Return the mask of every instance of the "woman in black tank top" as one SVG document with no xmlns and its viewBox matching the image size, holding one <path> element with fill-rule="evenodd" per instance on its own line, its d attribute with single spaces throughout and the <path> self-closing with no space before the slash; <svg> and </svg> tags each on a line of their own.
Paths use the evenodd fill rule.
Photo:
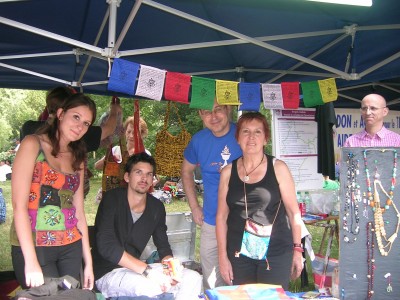
<svg viewBox="0 0 400 300">
<path fill-rule="evenodd" d="M 297 278 L 300 274 L 303 266 L 301 239 L 301 215 L 297 203 L 293 178 L 286 164 L 264 153 L 264 147 L 267 143 L 269 138 L 269 126 L 264 116 L 256 111 L 241 115 L 237 125 L 236 138 L 243 152 L 243 157 L 236 160 L 222 170 L 219 188 L 216 227 L 220 271 L 223 278 L 228 285 L 236 285 L 254 283 L 280 284 L 284 289 L 288 288 L 289 280 Z M 247 217 L 266 225 L 273 224 L 269 247 L 267 253 L 268 268 L 265 260 L 252 259 L 240 254 L 241 244 L 245 222 Z M 246 214 L 245 200 L 247 204 L 247 215 Z"/>
</svg>

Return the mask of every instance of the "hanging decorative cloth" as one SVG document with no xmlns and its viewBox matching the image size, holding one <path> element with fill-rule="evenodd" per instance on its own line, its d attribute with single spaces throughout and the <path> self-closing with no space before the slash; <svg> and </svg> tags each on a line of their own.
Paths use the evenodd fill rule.
<svg viewBox="0 0 400 300">
<path fill-rule="evenodd" d="M 299 107 L 300 98 L 300 94 L 299 90 L 300 84 L 299 82 L 282 82 L 281 84 L 283 100 L 283 104 L 285 109 L 298 109 Z"/>
<path fill-rule="evenodd" d="M 124 187 L 127 185 L 124 179 L 124 173 L 125 165 L 129 156 L 126 146 L 126 142 L 125 137 L 121 137 L 119 141 L 119 146 L 121 150 L 121 155 L 122 161 L 120 162 L 117 161 L 113 154 L 113 145 L 110 145 L 107 151 L 104 161 L 102 180 L 102 194 L 111 189 L 119 187 Z"/>
<path fill-rule="evenodd" d="M 244 111 L 256 111 L 258 112 L 260 108 L 261 97 L 261 93 L 260 84 L 258 83 L 252 83 L 240 82 L 239 85 L 239 96 L 241 104 L 240 103 L 239 110 Z"/>
<path fill-rule="evenodd" d="M 148 66 L 144 65 L 141 65 L 138 82 L 136 91 L 136 95 L 159 101 L 161 100 L 163 93 L 164 86 L 165 76 L 166 71 Z"/>
<path fill-rule="evenodd" d="M 108 90 L 112 91 L 125 93 L 130 95 L 134 95 L 134 91 L 136 82 L 136 78 L 139 70 L 140 65 L 134 62 L 129 61 L 117 58 L 115 58 L 113 64 L 108 84 Z"/>
<path fill-rule="evenodd" d="M 113 145 L 111 144 L 108 149 L 104 161 L 102 183 L 102 193 L 113 188 L 120 187 L 125 187 L 128 185 L 124 179 L 125 167 L 127 161 L 129 157 L 125 135 L 121 135 L 119 140 L 119 144 L 121 156 L 121 161 L 119 161 L 114 157 L 113 152 Z M 139 128 L 140 112 L 139 101 L 135 99 L 134 106 L 134 154 L 144 152 L 145 150 L 141 136 Z"/>
<path fill-rule="evenodd" d="M 166 76 L 165 85 L 164 96 L 166 100 L 169 100 L 183 103 L 188 104 L 189 100 L 189 95 L 191 76 L 185 74 L 173 72 L 167 72 Z"/>
<path fill-rule="evenodd" d="M 321 92 L 323 102 L 326 103 L 334 101 L 336 101 L 338 97 L 338 94 L 335 79 L 333 78 L 327 78 L 329 79 L 322 80 L 318 80 L 318 84 Z"/>
<path fill-rule="evenodd" d="M 157 165 L 157 174 L 174 177 L 176 176 L 180 176 L 180 171 L 183 160 L 183 153 L 192 136 L 187 132 L 180 118 L 178 109 L 175 103 L 168 101 L 164 122 L 163 129 L 156 135 L 155 158 Z M 171 109 L 171 105 L 176 113 L 179 125 L 181 129 L 181 132 L 175 136 L 168 132 L 168 126 Z"/>
<path fill-rule="evenodd" d="M 301 85 L 302 90 L 303 94 L 303 98 L 304 106 L 307 107 L 313 107 L 315 106 L 324 104 L 321 93 L 319 85 L 317 81 L 313 81 L 309 82 L 302 82 Z"/>
<path fill-rule="evenodd" d="M 217 103 L 221 105 L 239 105 L 238 90 L 238 82 L 229 81 L 221 80 L 216 80 L 216 95 Z"/>
<path fill-rule="evenodd" d="M 279 84 L 262 84 L 262 91 L 264 106 L 267 109 L 283 109 L 283 98 L 282 94 L 281 85 Z"/>
<path fill-rule="evenodd" d="M 140 131 L 140 125 L 139 127 L 140 119 L 140 112 L 139 101 L 135 99 L 134 106 L 134 153 L 132 154 L 136 154 L 140 153 L 145 152 L 145 149 Z"/>
<path fill-rule="evenodd" d="M 192 92 L 191 97 L 190 108 L 209 110 L 212 110 L 214 102 L 215 96 L 215 79 L 204 78 L 193 76 L 192 79 Z"/>
</svg>

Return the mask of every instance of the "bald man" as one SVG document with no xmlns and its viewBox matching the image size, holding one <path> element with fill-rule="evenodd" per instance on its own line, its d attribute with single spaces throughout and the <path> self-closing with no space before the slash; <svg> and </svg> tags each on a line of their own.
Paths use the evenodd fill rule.
<svg viewBox="0 0 400 300">
<path fill-rule="evenodd" d="M 369 94 L 362 99 L 360 111 L 365 124 L 365 128 L 364 130 L 349 137 L 345 142 L 344 147 L 400 147 L 400 135 L 385 128 L 383 122 L 386 115 L 388 114 L 389 110 L 386 104 L 386 100 L 381 96 L 377 94 Z"/>
</svg>

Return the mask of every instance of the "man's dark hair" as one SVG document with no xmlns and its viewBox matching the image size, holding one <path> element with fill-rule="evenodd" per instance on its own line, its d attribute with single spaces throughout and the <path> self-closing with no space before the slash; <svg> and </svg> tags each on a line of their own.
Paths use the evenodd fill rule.
<svg viewBox="0 0 400 300">
<path fill-rule="evenodd" d="M 147 152 L 143 152 L 136 154 L 132 155 L 129 157 L 125 167 L 125 172 L 126 172 L 130 173 L 134 165 L 135 165 L 140 162 L 149 163 L 153 168 L 153 173 L 155 176 L 156 172 L 156 163 L 154 158 L 146 153 Z"/>
</svg>

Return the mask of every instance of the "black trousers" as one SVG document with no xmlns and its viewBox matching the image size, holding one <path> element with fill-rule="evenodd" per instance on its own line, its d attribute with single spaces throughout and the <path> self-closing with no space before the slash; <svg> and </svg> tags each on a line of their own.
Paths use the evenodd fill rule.
<svg viewBox="0 0 400 300">
<path fill-rule="evenodd" d="M 265 260 L 256 260 L 240 255 L 240 257 L 229 257 L 232 265 L 234 278 L 233 283 L 235 285 L 255 283 L 261 283 L 282 285 L 285 290 L 288 290 L 290 278 L 293 255 L 292 251 L 282 253 L 278 256 L 268 256 L 268 259 L 270 270 L 266 268 L 267 265 Z"/>
<path fill-rule="evenodd" d="M 65 246 L 57 246 L 35 247 L 37 257 L 43 273 L 44 277 L 58 278 L 66 275 L 70 275 L 80 282 L 80 271 L 82 264 L 82 241 L 80 240 L 76 242 Z M 21 247 L 19 246 L 12 246 L 11 252 L 13 267 L 17 280 L 23 289 L 29 288 L 26 286 L 25 273 L 25 262 Z"/>
</svg>

